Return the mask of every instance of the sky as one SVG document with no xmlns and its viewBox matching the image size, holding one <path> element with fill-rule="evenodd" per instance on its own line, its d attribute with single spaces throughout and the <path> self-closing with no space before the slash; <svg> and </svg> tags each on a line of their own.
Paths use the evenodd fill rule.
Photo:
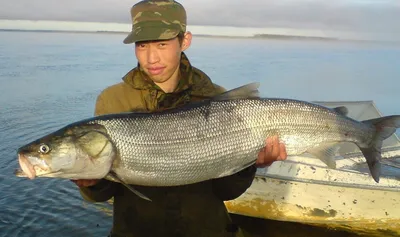
<svg viewBox="0 0 400 237">
<path fill-rule="evenodd" d="M 297 30 L 312 31 L 359 33 L 361 35 L 372 35 L 389 39 L 397 37 L 400 39 L 400 0 L 338 0 L 332 1 L 322 0 L 191 0 L 181 0 L 187 11 L 189 25 L 201 25 L 263 28 L 284 28 Z M 130 7 L 137 1 L 119 0 L 70 0 L 61 2 L 52 0 L 0 0 L 0 19 L 45 20 L 79 21 L 90 22 L 108 22 L 130 24 Z"/>
</svg>

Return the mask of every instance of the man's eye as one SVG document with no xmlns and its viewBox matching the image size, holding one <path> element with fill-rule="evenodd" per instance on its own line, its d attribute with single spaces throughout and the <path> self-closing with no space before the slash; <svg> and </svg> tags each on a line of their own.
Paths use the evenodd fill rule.
<svg viewBox="0 0 400 237">
<path fill-rule="evenodd" d="M 136 44 L 136 48 L 143 49 L 146 47 L 146 44 Z"/>
</svg>

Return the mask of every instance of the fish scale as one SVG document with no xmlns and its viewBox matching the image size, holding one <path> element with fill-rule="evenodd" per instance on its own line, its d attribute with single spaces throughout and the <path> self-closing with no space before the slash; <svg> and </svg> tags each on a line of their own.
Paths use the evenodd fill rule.
<svg viewBox="0 0 400 237">
<path fill-rule="evenodd" d="M 285 144 L 289 155 L 303 153 L 309 148 L 321 143 L 329 141 L 349 141 L 361 143 L 363 138 L 371 139 L 372 129 L 365 130 L 368 126 L 344 117 L 340 118 L 338 114 L 318 106 L 293 100 L 265 99 L 247 99 L 245 100 L 212 101 L 206 105 L 199 106 L 189 110 L 180 110 L 168 113 L 158 113 L 148 116 L 142 115 L 91 121 L 105 127 L 113 142 L 117 146 L 120 156 L 120 166 L 114 168 L 116 172 L 123 181 L 136 184 L 156 186 L 166 186 L 187 184 L 220 177 L 226 176 L 245 168 L 250 165 L 256 160 L 258 151 L 263 147 L 268 136 L 278 135 Z M 345 132 L 356 136 L 344 136 Z"/>
<path fill-rule="evenodd" d="M 158 116 L 142 117 L 132 117 L 119 119 L 92 121 L 104 126 L 111 138 L 118 148 L 120 155 L 121 166 L 115 168 L 116 173 L 125 181 L 129 183 L 136 182 L 148 185 L 175 185 L 185 183 L 190 183 L 204 180 L 208 175 L 216 176 L 231 168 L 232 161 L 238 161 L 234 168 L 243 166 L 241 154 L 252 150 L 252 146 L 249 146 L 253 139 L 242 139 L 246 137 L 244 124 L 235 122 L 236 111 L 219 113 L 224 108 L 224 104 L 211 102 L 210 107 L 199 107 L 193 110 Z M 250 162 L 255 160 L 255 152 L 251 152 L 252 156 L 247 158 Z M 230 139 L 219 139 L 226 134 Z M 182 121 L 177 121 L 176 117 L 182 118 Z M 242 152 L 236 153 L 239 148 Z M 214 160 L 213 157 L 222 157 Z M 246 147 L 244 150 L 239 147 Z M 131 167 L 135 167 L 133 172 Z"/>
</svg>

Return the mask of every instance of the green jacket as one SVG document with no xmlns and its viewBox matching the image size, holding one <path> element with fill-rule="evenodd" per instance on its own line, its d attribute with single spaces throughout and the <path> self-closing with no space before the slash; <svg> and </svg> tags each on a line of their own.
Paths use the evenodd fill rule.
<svg viewBox="0 0 400 237">
<path fill-rule="evenodd" d="M 228 213 L 223 201 L 237 198 L 250 186 L 255 175 L 256 167 L 252 166 L 234 175 L 222 178 L 189 185 L 174 187 L 143 187 L 135 186 L 136 189 L 151 199 L 152 203 L 141 199 L 120 184 L 106 180 L 102 180 L 94 186 L 87 188 L 79 188 L 84 199 L 93 202 L 104 202 L 114 197 L 113 226 L 111 233 L 111 237 L 141 237 L 148 236 L 155 237 L 159 236 L 190 237 L 202 236 L 209 237 L 242 236 L 241 232 L 232 224 Z M 180 106 L 192 101 L 196 101 L 222 93 L 224 89 L 212 83 L 206 74 L 191 65 L 185 54 L 182 53 L 180 69 L 180 82 L 176 90 L 172 93 L 165 93 L 159 88 L 137 67 L 132 70 L 124 77 L 122 82 L 105 89 L 98 97 L 95 111 L 95 115 L 133 111 L 155 111 Z"/>
</svg>

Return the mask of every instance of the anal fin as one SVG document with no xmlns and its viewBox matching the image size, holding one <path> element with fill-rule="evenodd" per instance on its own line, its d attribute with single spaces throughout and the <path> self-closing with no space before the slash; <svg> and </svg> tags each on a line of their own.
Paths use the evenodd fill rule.
<svg viewBox="0 0 400 237">
<path fill-rule="evenodd" d="M 330 168 L 335 169 L 336 167 L 336 161 L 335 157 L 337 152 L 339 149 L 338 143 L 326 143 L 318 146 L 314 148 L 307 150 L 307 152 L 318 158 L 323 162 Z"/>
<path fill-rule="evenodd" d="M 119 182 L 131 191 L 136 195 L 141 198 L 148 201 L 153 201 L 150 199 L 146 196 L 132 187 L 131 185 L 127 184 L 124 182 L 122 180 L 115 172 L 110 171 L 107 175 L 108 176 L 112 179 L 117 180 Z"/>
</svg>

